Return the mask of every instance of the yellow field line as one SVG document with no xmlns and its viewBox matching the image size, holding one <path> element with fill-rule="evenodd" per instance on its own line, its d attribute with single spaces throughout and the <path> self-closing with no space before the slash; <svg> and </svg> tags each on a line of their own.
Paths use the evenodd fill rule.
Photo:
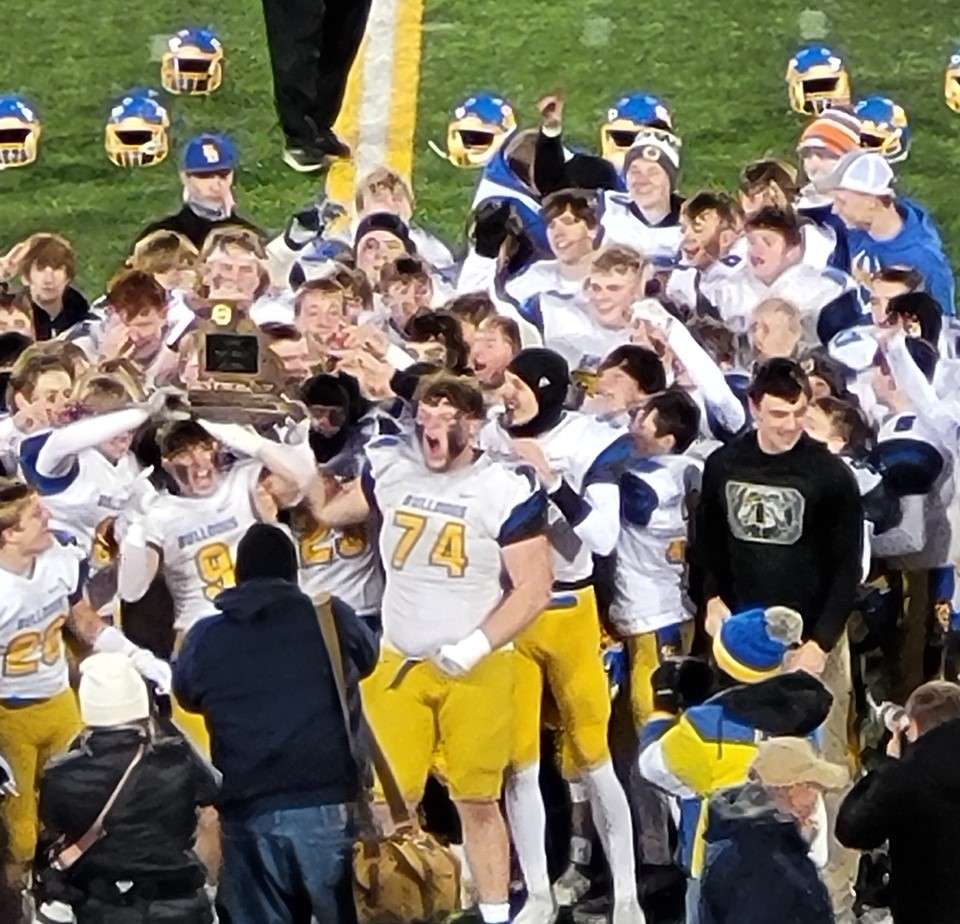
<svg viewBox="0 0 960 924">
<path fill-rule="evenodd" d="M 355 151 L 358 140 L 359 109 L 362 96 L 364 64 L 369 39 L 365 36 L 350 72 L 343 105 L 335 125 L 335 132 Z M 327 176 L 326 193 L 331 200 L 347 205 L 352 203 L 355 180 L 355 170 L 353 160 L 335 162 L 331 167 Z"/>
<path fill-rule="evenodd" d="M 414 155 L 413 151 L 417 112 L 422 40 L 421 30 L 424 0 L 396 0 L 393 28 L 393 56 L 389 105 L 389 125 L 383 159 L 409 181 L 412 177 Z M 364 76 L 366 69 L 366 58 L 374 41 L 368 33 L 359 51 L 350 75 L 343 107 L 335 127 L 337 132 L 356 152 L 363 141 L 360 121 L 364 92 Z M 336 162 L 329 171 L 326 187 L 328 197 L 352 209 L 356 180 L 356 160 Z"/>
</svg>

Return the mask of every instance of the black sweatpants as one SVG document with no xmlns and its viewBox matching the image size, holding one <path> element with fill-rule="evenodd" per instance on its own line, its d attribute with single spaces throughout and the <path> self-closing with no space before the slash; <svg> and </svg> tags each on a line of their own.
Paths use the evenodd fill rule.
<svg viewBox="0 0 960 924">
<path fill-rule="evenodd" d="M 275 102 L 280 123 L 288 143 L 295 145 L 310 144 L 315 134 L 313 125 L 322 130 L 332 126 L 341 108 L 349 72 L 365 31 L 371 0 L 262 0 L 274 83 Z"/>
<path fill-rule="evenodd" d="M 195 897 L 154 901 L 150 902 L 135 900 L 125 905 L 112 904 L 93 898 L 74 908 L 78 924 L 213 924 L 213 915 L 209 900 L 200 892 Z"/>
</svg>

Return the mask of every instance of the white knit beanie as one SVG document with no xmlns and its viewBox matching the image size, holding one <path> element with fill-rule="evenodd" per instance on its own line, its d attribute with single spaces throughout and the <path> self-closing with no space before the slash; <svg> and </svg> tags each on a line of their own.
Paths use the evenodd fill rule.
<svg viewBox="0 0 960 924">
<path fill-rule="evenodd" d="M 146 685 L 126 655 L 119 653 L 103 652 L 90 655 L 80 665 L 81 677 L 79 688 L 79 697 L 81 716 L 85 725 L 96 727 L 108 727 L 126 724 L 147 719 L 149 715 L 149 701 Z"/>
</svg>

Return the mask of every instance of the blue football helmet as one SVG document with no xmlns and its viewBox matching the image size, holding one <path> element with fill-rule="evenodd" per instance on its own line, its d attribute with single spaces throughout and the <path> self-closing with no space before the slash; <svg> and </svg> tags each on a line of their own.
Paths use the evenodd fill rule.
<svg viewBox="0 0 960 924">
<path fill-rule="evenodd" d="M 488 164 L 517 127 L 516 114 L 511 104 L 502 97 L 492 93 L 479 93 L 470 96 L 455 108 L 447 133 L 447 151 L 443 150 L 432 142 L 428 142 L 430 149 L 459 168 L 481 168 Z"/>
<path fill-rule="evenodd" d="M 129 92 L 111 109 L 105 131 L 105 146 L 109 159 L 116 165 L 122 167 L 152 166 L 160 163 L 166 158 L 170 148 L 169 126 L 170 122 L 167 110 L 156 98 L 156 93 L 150 90 L 136 89 Z"/>
<path fill-rule="evenodd" d="M 606 120 L 601 127 L 601 153 L 609 161 L 621 169 L 626 152 L 633 146 L 638 133 L 653 134 L 661 136 L 678 148 L 682 142 L 674 131 L 673 114 L 670 108 L 660 97 L 642 92 L 635 92 L 621 97 L 608 109 Z"/>
<path fill-rule="evenodd" d="M 789 62 L 785 79 L 787 83 L 790 106 L 796 113 L 817 114 L 830 106 L 849 105 L 851 101 L 851 78 L 843 58 L 825 45 L 803 47 Z"/>
<path fill-rule="evenodd" d="M 865 149 L 879 151 L 889 163 L 896 163 L 904 160 L 908 157 L 912 136 L 912 132 L 905 110 L 891 99 L 881 96 L 871 96 L 857 103 L 855 113 L 860 121 L 860 146 Z"/>
<path fill-rule="evenodd" d="M 24 166 L 32 163 L 37 159 L 42 128 L 37 111 L 20 95 L 0 95 L 0 169 Z"/>
<path fill-rule="evenodd" d="M 161 60 L 161 82 L 164 89 L 173 94 L 194 95 L 209 95 L 221 86 L 223 73 L 224 50 L 222 44 L 212 30 L 204 28 L 194 29 L 182 29 L 169 39 L 167 49 Z"/>
</svg>

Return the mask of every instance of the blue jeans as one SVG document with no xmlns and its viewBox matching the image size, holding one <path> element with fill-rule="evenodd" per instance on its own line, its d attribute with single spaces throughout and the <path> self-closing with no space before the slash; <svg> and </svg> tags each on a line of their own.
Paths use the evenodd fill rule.
<svg viewBox="0 0 960 924">
<path fill-rule="evenodd" d="M 217 910 L 221 924 L 309 924 L 312 916 L 318 924 L 356 924 L 357 918 L 353 899 L 352 852 L 355 839 L 351 811 L 346 805 L 331 805 L 270 811 L 241 820 L 222 819 L 223 868 L 217 896 Z"/>
</svg>

